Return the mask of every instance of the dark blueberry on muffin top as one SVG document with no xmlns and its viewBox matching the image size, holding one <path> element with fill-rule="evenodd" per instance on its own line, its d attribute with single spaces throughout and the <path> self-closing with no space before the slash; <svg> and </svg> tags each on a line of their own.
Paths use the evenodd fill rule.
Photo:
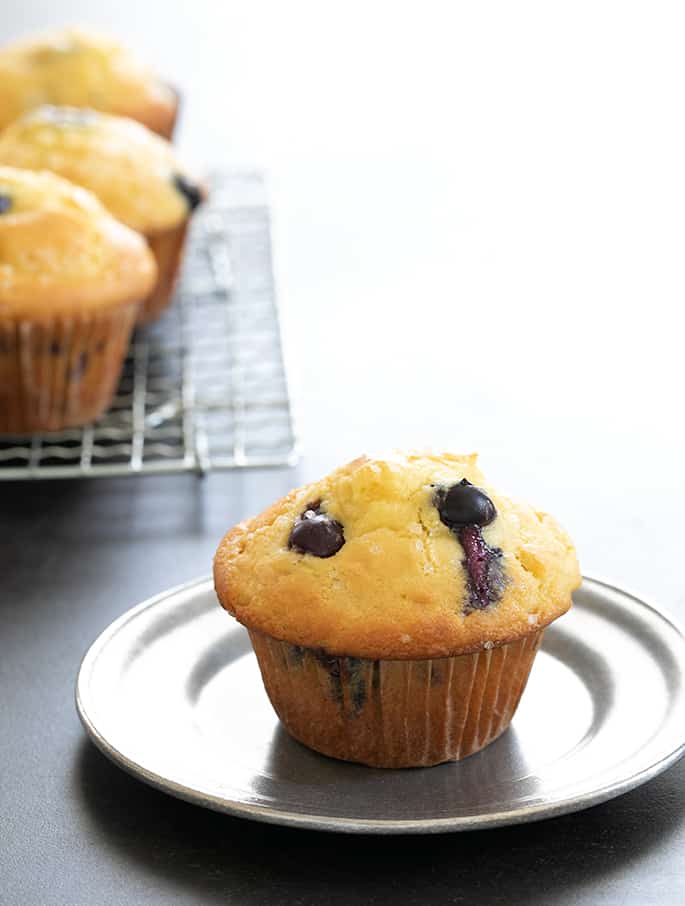
<svg viewBox="0 0 685 906">
<path fill-rule="evenodd" d="M 321 558 L 326 558 L 332 556 L 339 551 L 345 542 L 342 525 L 321 510 L 319 502 L 314 504 L 310 504 L 296 521 L 289 536 L 288 547 L 300 553 L 309 554 Z"/>
<path fill-rule="evenodd" d="M 494 521 L 498 512 L 488 494 L 465 479 L 448 488 L 441 487 L 436 490 L 433 500 L 442 521 L 458 539 L 464 551 L 463 563 L 467 580 L 468 600 L 464 607 L 464 613 L 485 609 L 500 600 L 506 581 L 502 565 L 503 550 L 489 546 L 483 537 L 481 529 Z"/>
<path fill-rule="evenodd" d="M 179 173 L 173 174 L 173 183 L 179 193 L 183 195 L 191 212 L 195 210 L 201 203 L 203 199 L 203 193 L 200 187 L 186 179 L 186 177 Z"/>
<path fill-rule="evenodd" d="M 466 525 L 477 525 L 483 527 L 493 522 L 497 514 L 494 504 L 484 491 L 472 484 L 465 478 L 458 483 L 448 488 L 438 488 L 434 497 L 434 501 L 440 515 L 441 521 L 450 528 L 456 528 Z"/>
<path fill-rule="evenodd" d="M 12 206 L 12 200 L 10 196 L 2 194 L 0 194 L 0 215 L 6 213 Z"/>
</svg>

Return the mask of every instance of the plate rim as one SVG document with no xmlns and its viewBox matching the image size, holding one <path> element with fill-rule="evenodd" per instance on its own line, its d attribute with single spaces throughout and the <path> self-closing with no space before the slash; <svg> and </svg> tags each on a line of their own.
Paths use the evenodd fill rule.
<svg viewBox="0 0 685 906">
<path fill-rule="evenodd" d="M 75 704 L 78 716 L 88 737 L 109 760 L 129 774 L 158 790 L 190 803 L 218 812 L 271 824 L 310 830 L 364 834 L 413 834 L 442 833 L 485 829 L 532 822 L 580 811 L 622 795 L 659 775 L 685 755 L 685 730 L 680 744 L 646 767 L 612 783 L 576 796 L 519 806 L 515 809 L 495 811 L 486 814 L 453 816 L 440 818 L 390 819 L 350 818 L 308 813 L 297 813 L 264 805 L 255 805 L 224 797 L 210 795 L 152 771 L 130 758 L 107 739 L 88 714 L 85 694 L 88 679 L 98 655 L 122 627 L 145 611 L 176 595 L 206 586 L 209 591 L 214 585 L 210 574 L 172 587 L 146 599 L 126 611 L 110 623 L 89 646 L 80 663 L 75 684 Z M 595 576 L 583 575 L 583 583 L 590 583 L 627 597 L 659 618 L 685 642 L 685 630 L 678 620 L 658 605 L 631 590 Z"/>
</svg>

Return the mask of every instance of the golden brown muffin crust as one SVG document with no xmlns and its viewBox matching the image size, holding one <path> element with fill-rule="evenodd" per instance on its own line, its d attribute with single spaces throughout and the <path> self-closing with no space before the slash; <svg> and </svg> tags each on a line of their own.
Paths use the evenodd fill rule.
<svg viewBox="0 0 685 906">
<path fill-rule="evenodd" d="M 521 638 L 543 627 L 566 611 L 581 577 L 572 542 L 551 516 L 495 492 L 478 469 L 475 455 L 400 453 L 381 459 L 359 458 L 320 481 L 293 491 L 260 515 L 235 527 L 223 538 L 214 560 L 215 587 L 222 606 L 248 627 L 294 644 L 357 657 L 396 659 L 451 656 Z M 464 478 L 487 493 L 497 509 L 497 517 L 481 531 L 489 547 L 501 550 L 505 584 L 500 599 L 484 609 L 470 610 L 463 549 L 455 534 L 442 522 L 434 501 L 436 487 L 450 487 Z M 345 542 L 335 555 L 321 558 L 289 549 L 288 542 L 295 520 L 314 502 L 343 527 Z"/>
<path fill-rule="evenodd" d="M 149 235 L 177 227 L 187 219 L 192 210 L 187 196 L 179 186 L 193 186 L 199 197 L 202 193 L 197 181 L 190 178 L 169 142 L 156 135 L 144 126 L 130 119 L 77 108 L 46 106 L 26 114 L 6 128 L 0 136 L 0 164 L 34 170 L 49 170 L 93 192 L 110 212 L 125 225 Z"/>
<path fill-rule="evenodd" d="M 107 37 L 83 28 L 69 28 L 11 43 L 0 52 L 0 129 L 12 122 L 23 113 L 42 104 L 65 105 L 90 108 L 133 118 L 157 132 L 165 132 L 175 113 L 177 98 L 172 88 L 161 81 L 153 71 L 138 60 L 127 50 Z"/>
<path fill-rule="evenodd" d="M 91 193 L 51 173 L 29 171 L 0 166 L 0 315 L 7 317 L 46 317 L 92 311 L 108 305 L 142 301 L 155 285 L 156 267 L 153 256 L 142 237 L 114 219 Z"/>
</svg>

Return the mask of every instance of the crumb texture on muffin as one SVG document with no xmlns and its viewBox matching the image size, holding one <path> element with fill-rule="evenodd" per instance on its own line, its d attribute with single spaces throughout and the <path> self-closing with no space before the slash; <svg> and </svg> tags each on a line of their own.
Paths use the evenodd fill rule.
<svg viewBox="0 0 685 906">
<path fill-rule="evenodd" d="M 10 123 L 27 110 L 46 104 L 86 107 L 131 117 L 145 124 L 155 131 L 166 134 L 173 125 L 177 101 L 174 91 L 151 70 L 126 49 L 109 38 L 89 30 L 70 28 L 15 42 L 0 50 L 0 128 Z"/>
<path fill-rule="evenodd" d="M 91 193 L 51 173 L 30 171 L 0 166 L 0 315 L 7 317 L 48 317 L 97 310 L 108 305 L 140 302 L 153 288 L 156 278 L 156 267 L 153 255 L 140 235 L 114 219 Z"/>
<path fill-rule="evenodd" d="M 233 528 L 221 542 L 214 563 L 215 586 L 222 606 L 248 627 L 292 644 L 355 657 L 399 659 L 450 656 L 502 644 L 538 631 L 567 610 L 581 579 L 575 551 L 568 536 L 552 517 L 498 493 L 486 481 L 473 455 L 399 453 L 380 459 L 362 457 L 310 485 L 295 490 L 260 515 Z"/>
<path fill-rule="evenodd" d="M 6 128 L 0 136 L 0 164 L 35 170 L 50 170 L 92 191 L 116 218 L 130 227 L 146 234 L 155 233 L 173 228 L 184 222 L 192 211 L 194 199 L 201 200 L 203 192 L 199 184 L 189 176 L 178 159 L 170 143 L 132 119 L 71 107 L 44 106 L 26 114 Z"/>
</svg>

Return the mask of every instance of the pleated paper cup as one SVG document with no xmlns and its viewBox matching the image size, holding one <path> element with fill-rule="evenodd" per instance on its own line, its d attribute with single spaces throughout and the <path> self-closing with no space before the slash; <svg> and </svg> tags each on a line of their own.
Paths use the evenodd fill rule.
<svg viewBox="0 0 685 906">
<path fill-rule="evenodd" d="M 60 430 L 83 425 L 99 417 L 109 406 L 115 392 L 140 304 L 128 303 L 92 313 L 41 320 L 0 318 L 0 432 L 15 434 Z"/>
<path fill-rule="evenodd" d="M 158 318 L 170 304 L 181 266 L 189 222 L 188 218 L 176 227 L 154 234 L 147 234 L 145 238 L 156 260 L 158 277 L 154 290 L 144 302 L 140 310 L 138 324 L 148 323 Z"/>
<path fill-rule="evenodd" d="M 250 634 L 268 696 L 277 714 L 290 734 L 305 745 L 328 756 L 382 768 L 423 767 L 464 758 L 486 747 L 505 731 L 513 718 L 525 686 L 544 631 L 537 631 L 518 640 L 487 650 L 445 658 L 412 660 L 376 660 L 328 655 L 318 650 L 293 645 L 252 630 Z"/>
</svg>

